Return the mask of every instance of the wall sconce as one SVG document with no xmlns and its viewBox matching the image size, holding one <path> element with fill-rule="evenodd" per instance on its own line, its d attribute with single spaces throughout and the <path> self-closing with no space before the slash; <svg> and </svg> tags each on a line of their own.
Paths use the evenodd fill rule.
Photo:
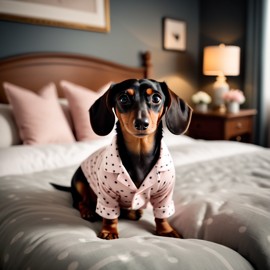
<svg viewBox="0 0 270 270">
<path fill-rule="evenodd" d="M 209 76 L 217 76 L 216 80 L 213 86 L 214 90 L 213 99 L 214 108 L 224 111 L 225 107 L 223 99 L 223 94 L 229 90 L 229 86 L 226 80 L 226 76 L 238 76 L 240 72 L 240 47 L 236 46 L 225 46 L 223 43 L 218 46 L 208 46 L 204 48 L 203 63 L 203 74 Z"/>
</svg>

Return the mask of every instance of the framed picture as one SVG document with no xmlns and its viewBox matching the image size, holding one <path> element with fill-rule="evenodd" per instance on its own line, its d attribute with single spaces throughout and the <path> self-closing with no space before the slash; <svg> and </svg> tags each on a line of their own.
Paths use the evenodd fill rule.
<svg viewBox="0 0 270 270">
<path fill-rule="evenodd" d="M 17 21 L 25 23 L 40 24 L 52 26 L 71 28 L 91 31 L 104 32 L 110 32 L 109 0 L 31 0 L 0 0 L 0 19 Z"/>
<path fill-rule="evenodd" d="M 163 21 L 163 49 L 167 50 L 178 51 L 185 51 L 186 49 L 186 23 L 183 21 L 175 19 L 169 18 L 164 18 Z"/>
</svg>

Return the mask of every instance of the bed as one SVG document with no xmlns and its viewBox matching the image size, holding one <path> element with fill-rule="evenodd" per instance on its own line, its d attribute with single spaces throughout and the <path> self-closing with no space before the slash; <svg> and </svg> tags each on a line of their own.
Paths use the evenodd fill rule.
<svg viewBox="0 0 270 270">
<path fill-rule="evenodd" d="M 150 53 L 143 54 L 141 67 L 130 67 L 87 56 L 58 53 L 36 53 L 12 57 L 0 60 L 0 127 L 1 133 L 0 166 L 0 269 L 66 269 L 70 270 L 81 269 L 182 269 L 233 270 L 270 269 L 270 150 L 258 146 L 236 142 L 195 140 L 185 135 L 176 136 L 171 134 L 164 127 L 164 137 L 173 158 L 176 170 L 176 184 L 174 194 L 176 212 L 170 219 L 170 223 L 183 235 L 184 239 L 165 238 L 154 235 L 154 221 L 151 205 L 147 207 L 141 220 L 135 221 L 120 220 L 119 229 L 121 239 L 108 241 L 99 239 L 97 234 L 101 226 L 100 222 L 91 223 L 81 219 L 78 211 L 73 208 L 70 194 L 52 188 L 50 182 L 69 186 L 71 177 L 81 161 L 98 148 L 111 142 L 114 132 L 105 137 L 97 137 L 93 134 L 89 137 L 79 129 L 74 120 L 81 110 L 80 105 L 89 106 L 111 83 L 131 78 L 151 77 L 151 62 Z M 27 129 L 36 125 L 40 128 L 40 122 L 47 127 L 41 134 L 36 134 L 37 128 L 33 131 Z M 88 115 L 86 110 L 77 122 L 82 123 Z M 44 106 L 44 99 L 49 95 L 47 91 L 58 95 L 49 97 Z M 41 110 L 46 117 L 41 119 L 37 117 Z M 35 111 L 34 116 L 28 111 L 29 107 Z M 32 123 L 31 117 L 39 119 Z M 56 124 L 50 125 L 53 120 L 57 120 Z M 21 100 L 27 103 L 22 106 Z M 32 93 L 37 91 L 38 95 Z"/>
</svg>

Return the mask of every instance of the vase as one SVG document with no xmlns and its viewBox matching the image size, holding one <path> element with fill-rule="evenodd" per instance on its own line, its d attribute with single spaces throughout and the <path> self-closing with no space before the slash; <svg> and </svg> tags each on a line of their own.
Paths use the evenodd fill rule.
<svg viewBox="0 0 270 270">
<path fill-rule="evenodd" d="M 240 104 L 237 102 L 229 102 L 227 105 L 227 111 L 230 113 L 238 113 L 240 109 Z"/>
<path fill-rule="evenodd" d="M 197 103 L 195 107 L 196 111 L 201 112 L 207 112 L 208 108 L 208 104 L 204 103 Z"/>
</svg>

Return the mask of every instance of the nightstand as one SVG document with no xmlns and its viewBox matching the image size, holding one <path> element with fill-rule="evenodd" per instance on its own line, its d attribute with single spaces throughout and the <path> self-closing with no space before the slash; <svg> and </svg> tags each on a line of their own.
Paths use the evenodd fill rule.
<svg viewBox="0 0 270 270">
<path fill-rule="evenodd" d="M 233 114 L 231 113 L 223 113 L 216 111 L 209 111 L 204 113 L 195 111 L 193 113 L 192 118 L 188 132 L 188 135 L 192 137 L 197 139 L 216 140 L 235 140 L 245 142 L 252 142 L 253 138 L 253 119 L 257 112 L 253 109 L 246 110 L 242 110 L 238 113 Z"/>
</svg>

